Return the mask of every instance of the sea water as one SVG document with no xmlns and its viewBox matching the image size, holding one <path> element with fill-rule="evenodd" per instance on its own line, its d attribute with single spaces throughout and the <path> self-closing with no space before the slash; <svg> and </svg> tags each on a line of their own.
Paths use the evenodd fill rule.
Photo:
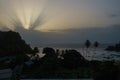
<svg viewBox="0 0 120 80">
<path fill-rule="evenodd" d="M 59 49 L 60 53 L 62 50 L 68 50 L 72 49 L 76 50 L 83 56 L 87 59 L 90 60 L 115 60 L 120 61 L 120 52 L 108 51 L 106 51 L 104 47 L 93 48 L 92 46 L 92 48 L 88 48 L 88 49 L 84 47 L 62 47 L 64 48 L 60 47 L 51 47 L 55 49 L 53 50 L 55 50 Z M 38 53 L 40 57 L 44 57 L 42 56 L 46 55 L 42 53 L 43 49 L 43 47 L 39 47 L 40 52 Z"/>
</svg>

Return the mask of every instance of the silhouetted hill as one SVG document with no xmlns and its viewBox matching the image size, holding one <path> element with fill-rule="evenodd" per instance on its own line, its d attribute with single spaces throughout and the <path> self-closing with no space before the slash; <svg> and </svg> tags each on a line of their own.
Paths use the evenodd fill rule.
<svg viewBox="0 0 120 80">
<path fill-rule="evenodd" d="M 21 37 L 19 33 L 11 31 L 3 31 L 5 32 L 1 31 L 0 32 L 0 56 L 10 56 L 18 54 L 29 54 L 33 52 L 32 48 L 27 44 L 26 43 Z"/>
</svg>

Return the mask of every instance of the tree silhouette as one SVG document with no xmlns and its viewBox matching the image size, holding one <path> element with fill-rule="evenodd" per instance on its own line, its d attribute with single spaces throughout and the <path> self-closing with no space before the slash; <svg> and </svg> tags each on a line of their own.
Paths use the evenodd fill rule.
<svg viewBox="0 0 120 80">
<path fill-rule="evenodd" d="M 52 48 L 47 47 L 43 49 L 43 54 L 45 54 L 45 55 L 42 59 L 41 57 L 42 60 L 41 61 L 44 69 L 48 70 L 52 70 L 56 68 L 57 64 L 57 56 L 59 55 L 56 54 L 54 49 Z"/>
<path fill-rule="evenodd" d="M 33 52 L 32 47 L 31 49 L 30 45 L 26 44 L 26 43 L 21 37 L 19 33 L 11 31 L 8 31 L 4 32 L 0 31 L 0 56 L 14 56 L 18 54 L 32 54 Z"/>
<path fill-rule="evenodd" d="M 13 62 L 13 64 L 12 64 L 14 67 L 12 75 L 12 80 L 16 80 L 17 77 L 17 80 L 21 79 L 20 78 L 20 76 L 22 69 L 22 67 L 24 63 L 24 59 L 27 53 L 28 54 L 33 54 L 34 51 L 33 50 L 30 46 L 31 45 L 26 44 L 26 43 L 22 38 L 18 32 L 8 31 L 0 31 L 0 57 L 3 56 L 1 57 L 8 56 L 15 56 L 16 58 Z"/>
<path fill-rule="evenodd" d="M 110 51 L 120 52 L 120 43 L 118 43 L 116 44 L 111 46 L 111 45 L 106 48 L 105 50 Z"/>
<path fill-rule="evenodd" d="M 56 55 L 60 56 L 60 50 L 58 48 L 56 51 Z"/>
<path fill-rule="evenodd" d="M 85 45 L 87 49 L 86 52 L 86 57 L 87 57 L 89 52 L 88 49 L 91 45 L 91 42 L 88 40 L 86 40 Z"/>
<path fill-rule="evenodd" d="M 78 52 L 75 50 L 68 50 L 67 53 L 66 52 L 63 56 L 64 60 L 63 58 L 63 63 L 64 67 L 66 67 L 72 69 L 77 68 L 81 66 L 87 62 L 84 61 L 86 61 L 84 57 Z"/>
<path fill-rule="evenodd" d="M 86 40 L 85 44 L 86 48 L 89 48 L 91 44 L 92 43 L 88 40 Z"/>
<path fill-rule="evenodd" d="M 100 44 L 96 41 L 94 44 L 94 46 L 96 49 L 99 45 Z"/>
<path fill-rule="evenodd" d="M 99 44 L 96 40 L 94 43 L 94 54 L 92 54 L 92 59 L 96 53 L 96 49 L 99 45 Z"/>
<path fill-rule="evenodd" d="M 39 51 L 38 47 L 34 47 L 33 52 L 34 57 L 36 54 L 37 53 L 39 53 Z"/>
</svg>

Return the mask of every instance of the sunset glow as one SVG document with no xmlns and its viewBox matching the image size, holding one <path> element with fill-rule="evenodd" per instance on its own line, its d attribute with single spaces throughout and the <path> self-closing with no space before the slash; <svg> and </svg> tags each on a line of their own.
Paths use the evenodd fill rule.
<svg viewBox="0 0 120 80">
<path fill-rule="evenodd" d="M 17 28 L 18 27 L 23 27 L 23 28 L 28 30 L 31 29 L 40 31 L 45 32 L 52 31 L 56 31 L 70 29 L 78 28 L 79 29 L 83 28 L 96 27 L 103 27 L 120 23 L 120 18 L 114 18 L 109 19 L 109 15 L 117 15 L 119 12 L 115 5 L 118 5 L 115 3 L 107 3 L 107 0 L 103 5 L 102 1 L 95 1 L 79 0 L 75 0 L 73 3 L 73 0 L 49 0 L 51 1 L 47 0 L 1 0 L 0 3 L 0 23 L 3 23 L 0 25 L 5 25 L 3 26 L 13 30 Z M 114 12 L 118 13 L 116 14 L 112 13 Z M 110 5 L 113 4 L 113 6 Z M 106 9 L 107 7 L 109 9 Z M 104 8 L 105 6 L 106 8 Z M 7 5 L 4 5 L 5 4 Z"/>
<path fill-rule="evenodd" d="M 39 43 L 65 43 L 75 43 L 86 40 L 86 39 L 99 40 L 102 42 L 117 42 L 120 38 L 119 34 L 118 36 L 120 22 L 120 9 L 119 11 L 120 4 L 119 6 L 120 1 L 118 0 L 70 0 L 0 0 L 0 30 L 10 30 L 18 32 L 20 32 L 23 38 L 29 42 L 38 44 Z"/>
</svg>

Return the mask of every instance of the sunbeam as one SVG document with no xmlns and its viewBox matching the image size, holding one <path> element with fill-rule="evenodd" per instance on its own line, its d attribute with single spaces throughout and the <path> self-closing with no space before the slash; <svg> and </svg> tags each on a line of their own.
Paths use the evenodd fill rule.
<svg viewBox="0 0 120 80">
<path fill-rule="evenodd" d="M 40 26 L 43 18 L 40 16 L 44 14 L 41 14 L 46 4 L 47 0 L 11 0 L 7 2 L 7 5 L 11 5 L 9 7 L 9 11 L 7 6 L 6 8 L 4 5 L 2 5 L 0 7 L 4 8 L 4 10 L 0 12 L 1 14 L 4 13 L 2 14 L 4 15 L 0 16 L 1 18 L 3 17 L 3 18 L 4 19 L 0 20 L 0 22 L 8 28 L 12 30 L 13 30 L 18 27 L 23 27 L 25 29 L 30 30 L 28 29 L 33 29 L 39 26 L 40 28 Z M 1 5 L 3 3 L 4 3 L 5 5 L 6 1 L 2 1 Z M 5 16 L 4 18 L 3 16 L 4 16 Z"/>
<path fill-rule="evenodd" d="M 119 5 L 118 3 L 120 3 L 118 0 L 114 1 L 113 0 L 110 4 L 108 1 L 102 1 L 96 0 L 94 1 L 82 0 L 0 0 L 0 23 L 3 23 L 0 26 L 5 26 L 0 28 L 7 28 L 13 30 L 14 30 L 18 27 L 22 27 L 23 29 L 30 30 L 36 30 L 44 32 L 51 32 L 64 30 L 75 29 L 89 28 L 98 27 L 105 27 L 116 24 L 120 24 L 120 18 L 119 16 L 120 10 L 118 9 Z M 105 3 L 103 4 L 102 2 L 103 2 Z M 113 6 L 110 5 L 113 4 Z"/>
</svg>

